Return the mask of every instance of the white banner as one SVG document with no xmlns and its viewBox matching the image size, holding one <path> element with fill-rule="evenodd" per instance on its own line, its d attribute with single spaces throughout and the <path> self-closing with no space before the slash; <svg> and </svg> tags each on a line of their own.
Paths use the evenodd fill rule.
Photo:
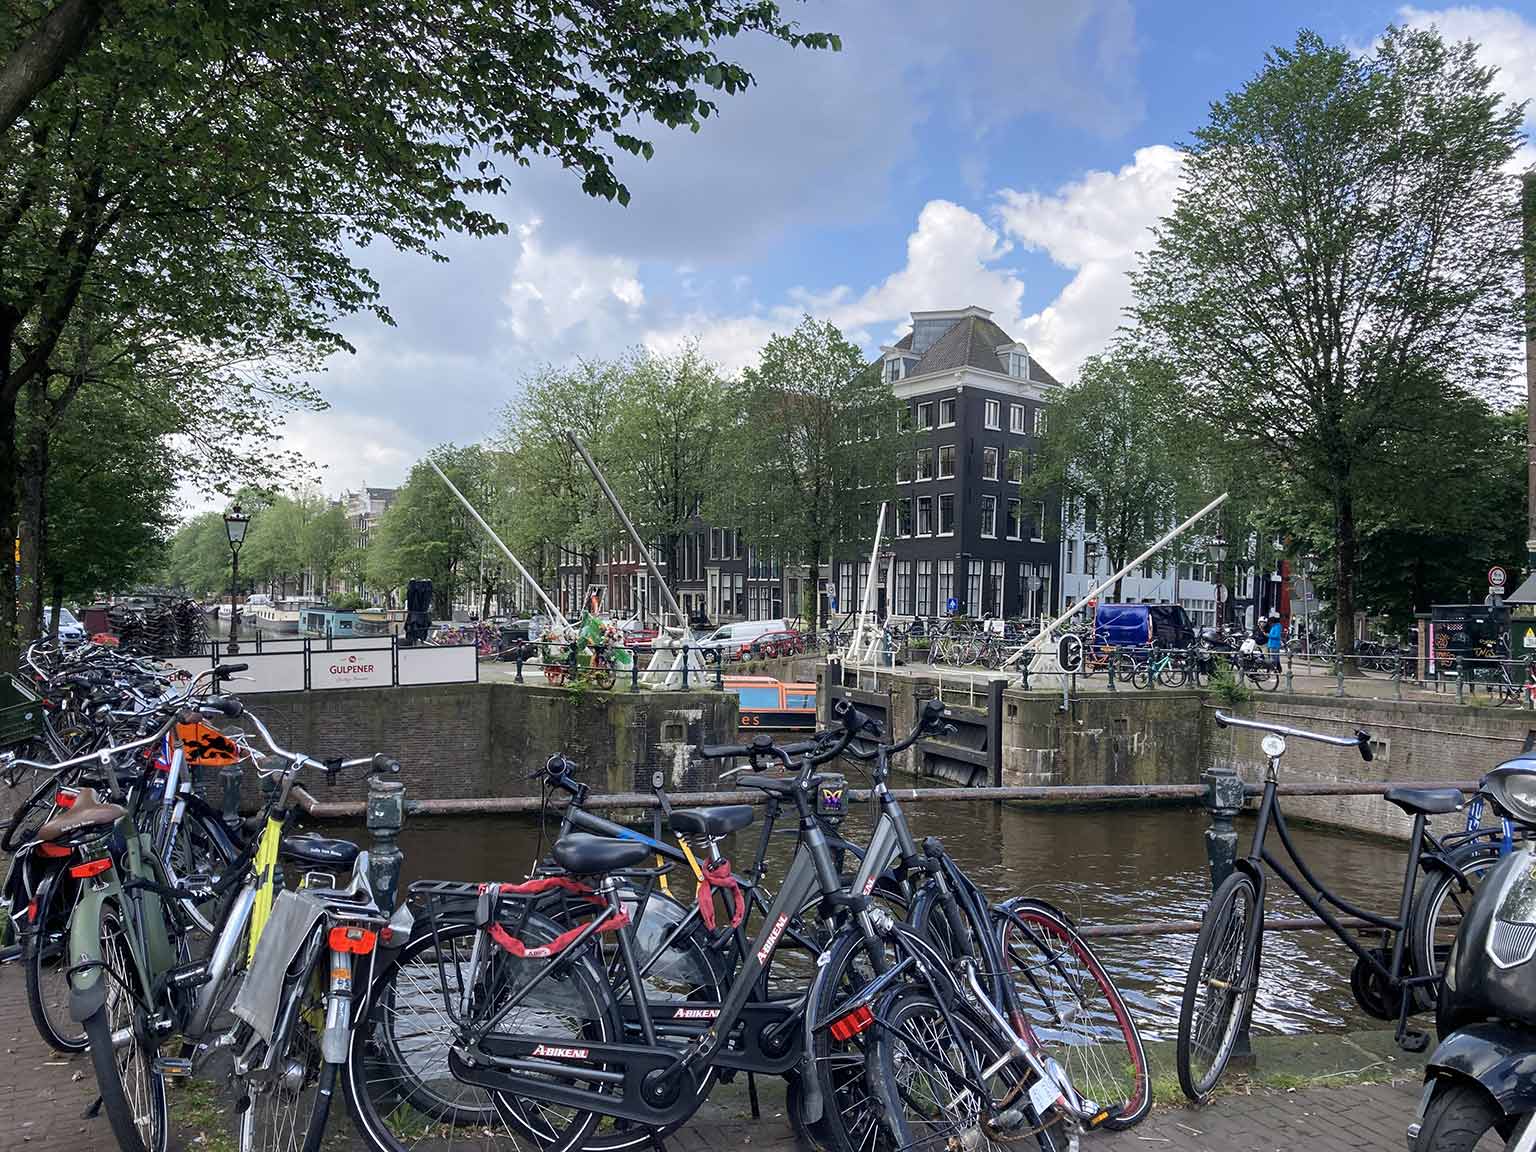
<svg viewBox="0 0 1536 1152">
<path fill-rule="evenodd" d="M 389 686 L 393 683 L 393 666 L 390 648 L 385 648 L 365 651 L 313 651 L 310 656 L 310 688 L 318 690 L 353 687 Z"/>
<path fill-rule="evenodd" d="M 438 646 L 404 647 L 399 648 L 399 684 L 403 685 L 476 681 L 478 652 L 474 645 Z"/>
</svg>

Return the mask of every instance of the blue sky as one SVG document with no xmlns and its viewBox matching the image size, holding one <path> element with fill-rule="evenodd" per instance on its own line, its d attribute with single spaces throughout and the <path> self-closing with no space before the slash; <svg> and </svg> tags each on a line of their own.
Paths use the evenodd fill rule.
<svg viewBox="0 0 1536 1152">
<path fill-rule="evenodd" d="M 1364 48 L 1391 22 L 1436 23 L 1451 37 L 1477 39 L 1513 99 L 1536 97 L 1536 4 L 1407 8 L 1391 4 L 1131 3 L 1126 0 L 960 0 L 946 5 L 898 0 L 788 0 L 784 6 L 801 24 L 839 33 L 845 46 L 840 54 L 798 52 L 761 40 L 727 46 L 754 71 L 758 84 L 694 133 L 655 135 L 655 158 L 622 166 L 634 199 L 628 208 L 585 199 L 572 176 L 546 165 L 518 172 L 496 209 L 510 233 L 490 240 L 450 240 L 447 265 L 372 249 L 366 255 L 398 327 L 360 319 L 346 325 L 358 354 L 336 358 L 317 382 L 332 408 L 290 417 L 287 440 L 322 466 L 324 489 L 396 484 L 431 444 L 480 440 L 495 431 L 496 414 L 540 364 L 619 354 L 637 344 L 668 351 L 690 338 L 732 371 L 749 362 L 771 332 L 788 330 L 804 311 L 833 320 L 870 352 L 896 335 L 909 311 L 982 304 L 1063 380 L 1110 336 L 1128 299 L 1124 276 L 1178 184 L 1177 144 L 1204 120 L 1209 105 L 1260 69 L 1265 51 L 1308 26 L 1328 39 Z"/>
</svg>

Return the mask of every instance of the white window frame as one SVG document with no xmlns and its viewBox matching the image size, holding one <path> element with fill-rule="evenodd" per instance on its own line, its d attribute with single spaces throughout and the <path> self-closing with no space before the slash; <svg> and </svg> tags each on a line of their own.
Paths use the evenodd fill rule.
<svg viewBox="0 0 1536 1152">
<path fill-rule="evenodd" d="M 916 499 L 916 504 L 914 510 L 914 536 L 924 538 L 933 536 L 935 510 L 934 497 L 930 495 L 918 495 Z M 927 531 L 923 527 L 923 517 L 922 513 L 925 501 L 927 505 Z"/>
<path fill-rule="evenodd" d="M 942 428 L 955 427 L 957 420 L 957 397 L 939 399 L 939 422 L 938 427 Z M 944 414 L 947 405 L 949 418 L 945 421 Z"/>
<path fill-rule="evenodd" d="M 1033 525 L 1034 534 L 1030 537 L 1032 542 L 1043 542 L 1045 538 L 1044 527 L 1044 522 L 1046 514 L 1046 506 L 1044 502 L 1036 502 L 1034 508 L 1038 514 Z"/>
<path fill-rule="evenodd" d="M 988 539 L 996 539 L 997 498 L 990 494 L 984 494 L 979 497 L 980 502 L 981 522 L 980 537 Z"/>
<path fill-rule="evenodd" d="M 996 482 L 1000 476 L 999 464 L 1001 456 L 1001 447 L 994 445 L 984 445 L 982 449 L 982 480 Z M 988 457 L 990 453 L 991 465 L 989 470 L 988 463 Z"/>
<path fill-rule="evenodd" d="M 1001 403 L 997 400 L 987 398 L 984 402 L 984 427 L 990 430 L 1001 430 Z"/>
<path fill-rule="evenodd" d="M 1010 404 L 1009 408 L 1010 416 L 1010 432 L 1021 435 L 1026 433 L 1025 407 L 1020 404 Z"/>
<path fill-rule="evenodd" d="M 1022 540 L 1022 498 L 1007 498 L 1007 540 Z"/>
<path fill-rule="evenodd" d="M 938 446 L 936 450 L 936 462 L 937 478 L 942 480 L 955 478 L 956 446 L 952 444 Z M 948 473 L 944 469 L 944 451 L 947 447 L 950 452 L 950 465 Z"/>
<path fill-rule="evenodd" d="M 912 517 L 913 512 L 912 503 L 912 497 L 903 497 L 897 501 L 896 516 L 897 537 L 902 538 L 911 538 L 914 524 Z M 906 504 L 906 517 L 905 532 L 903 528 L 902 505 Z"/>
<path fill-rule="evenodd" d="M 919 402 L 916 407 L 916 429 L 929 429 L 933 427 L 933 402 Z"/>
<path fill-rule="evenodd" d="M 1035 435 L 1040 436 L 1046 434 L 1048 423 L 1047 413 L 1044 407 L 1034 409 L 1033 430 Z"/>
<path fill-rule="evenodd" d="M 956 529 L 953 520 L 955 519 L 958 501 L 955 493 L 940 493 L 935 504 L 935 511 L 938 522 L 936 535 L 940 537 L 954 537 Z M 943 513 L 943 503 L 945 499 L 950 500 L 952 509 L 950 525 L 945 529 Z"/>
<path fill-rule="evenodd" d="M 924 447 L 917 450 L 917 457 L 920 461 L 924 461 L 928 464 L 927 475 L 923 474 L 924 470 L 920 462 L 916 467 L 914 473 L 914 482 L 932 481 L 936 473 L 936 450 L 932 447 Z"/>
</svg>

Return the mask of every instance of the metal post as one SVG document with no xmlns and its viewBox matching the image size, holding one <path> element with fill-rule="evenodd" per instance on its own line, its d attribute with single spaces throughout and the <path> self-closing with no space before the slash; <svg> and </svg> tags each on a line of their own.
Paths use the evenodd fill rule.
<svg viewBox="0 0 1536 1152">
<path fill-rule="evenodd" d="M 239 826 L 241 818 L 240 808 L 242 772 L 238 764 L 221 766 L 220 777 L 222 789 L 221 816 L 226 826 L 232 830 Z"/>
<path fill-rule="evenodd" d="M 1395 665 L 1395 696 L 1398 701 L 1402 701 L 1402 683 L 1404 672 L 1402 657 L 1400 655 L 1396 658 Z"/>
<path fill-rule="evenodd" d="M 683 691 L 689 690 L 689 646 L 685 643 L 682 647 L 682 676 L 681 687 Z"/>
<path fill-rule="evenodd" d="M 1294 692 L 1293 659 L 1292 653 L 1288 650 L 1286 654 L 1285 682 L 1286 686 L 1286 691 L 1289 695 Z"/>
<path fill-rule="evenodd" d="M 1113 693 L 1117 691 L 1116 680 L 1116 661 L 1112 655 L 1107 664 L 1108 690 Z"/>
<path fill-rule="evenodd" d="M 405 817 L 404 784 L 397 780 L 374 776 L 369 779 L 366 813 L 366 826 L 370 835 L 370 879 L 380 908 L 388 912 L 396 907 L 403 855 L 397 843 Z"/>
<path fill-rule="evenodd" d="M 524 683 L 523 671 L 527 653 L 527 644 L 520 641 L 514 650 L 515 673 L 514 682 L 519 684 Z"/>
<path fill-rule="evenodd" d="M 1208 789 L 1205 802 L 1211 821 L 1206 833 L 1206 846 L 1213 894 L 1233 871 L 1237 852 L 1237 836 L 1235 818 L 1243 806 L 1245 795 L 1243 781 L 1233 769 L 1213 767 L 1202 773 L 1202 781 Z M 1249 1038 L 1249 1022 L 1245 1017 L 1235 1042 L 1232 1059 L 1242 1066 L 1251 1066 L 1253 1059 Z"/>
<path fill-rule="evenodd" d="M 227 651 L 228 655 L 239 655 L 239 645 L 237 635 L 238 615 L 239 615 L 237 602 L 239 581 L 238 576 L 238 549 L 231 545 L 232 563 L 231 601 L 231 612 L 228 636 Z"/>
<path fill-rule="evenodd" d="M 1157 650 L 1154 645 L 1149 654 L 1148 675 L 1148 689 L 1155 691 L 1157 686 L 1157 674 L 1154 668 L 1157 654 Z"/>
<path fill-rule="evenodd" d="M 1007 686 L 1006 678 L 994 678 L 989 681 L 987 705 L 988 728 L 987 736 L 992 783 L 993 787 L 1003 787 L 1003 740 L 1004 718 L 1004 692 Z"/>
<path fill-rule="evenodd" d="M 637 693 L 640 691 L 638 677 L 638 651 L 635 650 L 631 652 L 631 659 L 630 663 L 631 671 L 631 681 L 630 692 Z"/>
<path fill-rule="evenodd" d="M 1457 699 L 1457 703 L 1462 705 L 1465 701 L 1465 685 L 1464 664 L 1462 656 L 1456 656 L 1455 664 Z"/>
<path fill-rule="evenodd" d="M 715 689 L 723 691 L 723 661 L 718 659 L 715 662 Z"/>
<path fill-rule="evenodd" d="M 1344 668 L 1344 661 L 1345 657 L 1342 655 L 1335 655 L 1335 662 L 1336 695 L 1340 697 L 1345 697 Z"/>
</svg>

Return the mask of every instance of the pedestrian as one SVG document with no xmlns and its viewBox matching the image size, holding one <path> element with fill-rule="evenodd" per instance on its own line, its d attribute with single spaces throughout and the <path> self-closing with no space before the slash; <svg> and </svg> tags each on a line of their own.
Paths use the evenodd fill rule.
<svg viewBox="0 0 1536 1152">
<path fill-rule="evenodd" d="M 1267 637 L 1267 646 L 1272 665 L 1278 669 L 1280 665 L 1280 654 L 1284 647 L 1284 634 L 1280 614 L 1276 611 L 1271 611 L 1268 618 L 1269 622 Z"/>
</svg>

